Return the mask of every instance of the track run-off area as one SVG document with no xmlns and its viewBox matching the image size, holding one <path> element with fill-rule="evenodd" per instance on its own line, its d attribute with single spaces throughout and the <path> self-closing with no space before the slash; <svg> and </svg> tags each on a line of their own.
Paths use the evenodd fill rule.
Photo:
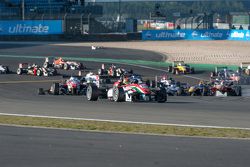
<svg viewBox="0 0 250 167">
<path fill-rule="evenodd" d="M 19 63 L 23 62 L 34 63 L 42 65 L 46 56 L 62 57 L 69 60 L 74 60 L 81 61 L 90 70 L 95 72 L 100 68 L 102 63 L 113 63 L 125 68 L 132 68 L 135 73 L 141 74 L 146 77 L 152 77 L 166 74 L 168 64 L 164 63 L 162 55 L 155 52 L 131 49 L 106 48 L 92 51 L 90 47 L 70 46 L 59 46 L 42 43 L 27 44 L 23 43 L 1 43 L 0 52 L 0 64 L 8 65 L 13 73 L 5 75 L 0 75 L 0 114 L 7 115 L 11 115 L 49 117 L 55 117 L 63 119 L 101 120 L 119 122 L 154 124 L 174 125 L 200 127 L 216 127 L 231 128 L 250 129 L 250 98 L 246 97 L 207 97 L 169 96 L 167 102 L 163 104 L 153 103 L 117 103 L 102 99 L 95 102 L 87 101 L 86 97 L 78 96 L 53 96 L 49 95 L 41 96 L 37 95 L 37 89 L 41 87 L 45 88 L 49 88 L 52 83 L 63 78 L 61 76 L 47 77 L 37 77 L 24 75 L 20 76 L 15 73 Z M 177 80 L 194 84 L 201 80 L 208 80 L 209 72 L 204 70 L 204 68 L 200 68 L 195 75 L 188 75 L 172 76 Z M 66 71 L 63 70 L 58 73 L 70 75 L 78 72 Z"/>
</svg>

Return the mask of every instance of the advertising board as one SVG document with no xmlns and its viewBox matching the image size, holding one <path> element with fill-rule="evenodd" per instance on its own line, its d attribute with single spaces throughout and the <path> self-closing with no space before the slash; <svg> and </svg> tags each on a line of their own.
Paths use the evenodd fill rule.
<svg viewBox="0 0 250 167">
<path fill-rule="evenodd" d="M 12 21 L 0 21 L 0 35 L 44 35 L 61 34 L 63 33 L 62 20 L 24 20 L 26 21 L 20 20 L 16 20 Z"/>
<path fill-rule="evenodd" d="M 188 30 L 143 30 L 142 33 L 142 40 L 233 40 L 250 41 L 250 30 L 218 30 L 220 29 L 214 30 L 190 30 L 186 29 Z"/>
</svg>

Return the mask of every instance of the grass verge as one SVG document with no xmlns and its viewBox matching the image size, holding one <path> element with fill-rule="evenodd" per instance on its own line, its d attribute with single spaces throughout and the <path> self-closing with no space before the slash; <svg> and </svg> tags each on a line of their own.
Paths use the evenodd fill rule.
<svg viewBox="0 0 250 167">
<path fill-rule="evenodd" d="M 0 123 L 3 124 L 15 125 L 30 126 L 46 127 L 55 128 L 63 128 L 79 130 L 87 130 L 96 131 L 113 132 L 136 133 L 150 134 L 165 135 L 177 135 L 190 136 L 213 137 L 237 138 L 250 138 L 250 130 L 240 129 L 216 128 L 203 128 L 189 127 L 175 126 L 155 125 L 141 124 L 121 123 L 117 123 L 97 121 L 74 120 L 50 118 L 31 117 L 21 116 L 0 116 Z"/>
</svg>

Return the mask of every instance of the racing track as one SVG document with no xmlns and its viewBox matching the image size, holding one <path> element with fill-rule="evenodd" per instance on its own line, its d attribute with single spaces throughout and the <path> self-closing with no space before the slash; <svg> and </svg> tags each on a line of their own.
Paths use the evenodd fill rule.
<svg viewBox="0 0 250 167">
<path fill-rule="evenodd" d="M 245 97 L 229 97 L 225 98 L 219 97 L 169 97 L 168 102 L 163 104 L 153 103 L 115 103 L 102 99 L 96 102 L 89 102 L 84 97 L 62 96 L 41 96 L 37 95 L 37 88 L 42 87 L 44 88 L 49 87 L 52 81 L 47 80 L 60 80 L 61 76 L 47 78 L 28 76 L 19 76 L 14 73 L 9 75 L 0 75 L 0 112 L 10 114 L 41 115 L 46 116 L 67 117 L 93 119 L 116 120 L 124 121 L 147 122 L 174 124 L 213 126 L 231 127 L 250 128 L 250 107 L 249 98 Z M 66 56 L 100 58 L 125 59 L 162 61 L 162 56 L 152 52 L 146 52 L 139 50 L 114 49 L 110 48 L 92 51 L 90 48 L 82 47 L 67 47 L 53 46 L 45 44 L 0 44 L 0 55 L 52 56 Z M 0 63 L 10 66 L 11 70 L 15 71 L 19 62 L 35 62 L 40 65 L 43 61 L 42 59 L 30 59 L 20 58 L 0 57 Z M 126 66 L 126 68 L 133 68 L 134 72 L 139 73 L 147 77 L 151 77 L 155 75 L 161 75 L 162 71 L 155 70 L 138 67 Z M 100 67 L 101 63 L 85 62 L 84 64 L 90 69 L 94 70 Z M 182 76 L 178 76 L 177 79 L 182 81 L 197 82 L 192 79 Z M 206 78 L 207 74 L 200 73 L 196 75 Z M 70 74 L 70 70 L 65 73 Z M 124 67 L 125 65 L 120 65 Z"/>
</svg>

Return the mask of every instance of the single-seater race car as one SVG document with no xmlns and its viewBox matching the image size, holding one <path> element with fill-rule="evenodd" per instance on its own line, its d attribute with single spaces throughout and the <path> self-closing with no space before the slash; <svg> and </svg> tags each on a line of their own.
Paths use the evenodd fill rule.
<svg viewBox="0 0 250 167">
<path fill-rule="evenodd" d="M 184 61 L 174 61 L 168 68 L 168 72 L 178 75 L 179 74 L 194 74 L 195 72 L 194 68 L 192 67 L 190 67 L 190 65 L 184 63 Z"/>
<path fill-rule="evenodd" d="M 89 85 L 87 88 L 86 97 L 87 95 L 87 100 L 91 101 L 95 101 L 98 100 L 98 97 L 105 97 L 106 96 L 102 93 L 107 93 L 106 97 L 110 100 L 117 102 L 122 102 L 126 101 L 131 102 L 143 102 L 156 101 L 160 103 L 163 103 L 167 101 L 167 96 L 166 91 L 164 87 L 149 88 L 145 83 L 139 83 L 138 81 L 134 80 L 134 82 L 129 82 L 129 78 L 125 77 L 124 76 L 123 81 L 119 80 L 113 84 L 113 87 L 109 89 L 105 92 L 106 91 L 101 90 L 95 85 Z"/>
<path fill-rule="evenodd" d="M 189 89 L 189 85 L 187 83 L 183 83 L 178 81 L 176 81 L 172 78 L 168 78 L 167 74 L 162 76 L 156 76 L 156 81 L 164 87 L 165 87 L 166 91 L 169 96 L 175 96 L 173 95 L 180 96 L 187 95 L 187 90 Z"/>
<path fill-rule="evenodd" d="M 56 58 L 58 59 L 54 59 L 51 57 L 46 57 L 44 62 L 43 67 L 48 68 L 48 67 L 52 67 L 60 69 L 70 70 L 68 69 L 74 70 L 78 70 L 85 69 L 85 68 L 82 63 L 73 61 L 66 61 L 61 58 L 63 57 Z"/>
<path fill-rule="evenodd" d="M 243 62 L 240 64 L 239 71 L 243 74 L 244 74 L 248 76 L 250 76 L 250 62 Z"/>
<path fill-rule="evenodd" d="M 230 70 L 226 67 L 216 67 L 214 71 L 214 72 L 211 73 L 210 79 L 211 81 L 220 80 L 226 80 L 235 82 L 239 82 L 241 79 L 240 74 L 238 72 L 231 70 Z"/>
<path fill-rule="evenodd" d="M 211 95 L 220 96 L 241 96 L 242 92 L 241 90 L 241 86 L 237 84 L 234 83 L 234 82 L 227 80 L 217 80 L 219 81 L 215 81 L 211 86 L 210 91 L 211 91 Z"/>
<path fill-rule="evenodd" d="M 0 74 L 6 74 L 10 72 L 8 66 L 5 66 L 0 64 Z"/>
<path fill-rule="evenodd" d="M 122 68 L 116 66 L 112 64 L 111 66 L 106 69 L 104 64 L 103 63 L 101 69 L 98 69 L 98 74 L 101 75 L 106 75 L 116 77 L 120 77 L 124 75 L 125 74 L 133 74 L 133 70 L 129 70 Z"/>
<path fill-rule="evenodd" d="M 82 82 L 85 80 L 80 79 L 77 77 L 70 77 L 70 78 L 61 82 L 53 83 L 50 88 L 51 89 L 45 90 L 43 88 L 39 88 L 38 90 L 38 94 L 41 95 L 43 95 L 47 93 L 53 95 L 83 95 L 86 88 L 86 85 Z"/>
<path fill-rule="evenodd" d="M 35 64 L 30 65 L 27 63 L 20 63 L 18 68 L 17 70 L 17 74 L 20 75 L 25 74 L 37 76 L 52 76 L 57 75 L 57 73 L 56 69 L 52 68 L 47 68 L 41 67 Z"/>
<path fill-rule="evenodd" d="M 53 95 L 86 95 L 87 86 L 89 85 L 93 85 L 100 89 L 101 90 L 105 91 L 111 87 L 112 87 L 113 83 L 114 83 L 113 79 L 116 79 L 111 77 L 105 76 L 100 76 L 91 72 L 90 72 L 85 75 L 87 76 L 73 76 L 68 79 L 57 83 L 53 83 L 50 88 L 51 89 L 45 90 L 43 88 L 39 88 L 38 93 L 38 94 L 42 95 L 47 93 Z"/>
</svg>

